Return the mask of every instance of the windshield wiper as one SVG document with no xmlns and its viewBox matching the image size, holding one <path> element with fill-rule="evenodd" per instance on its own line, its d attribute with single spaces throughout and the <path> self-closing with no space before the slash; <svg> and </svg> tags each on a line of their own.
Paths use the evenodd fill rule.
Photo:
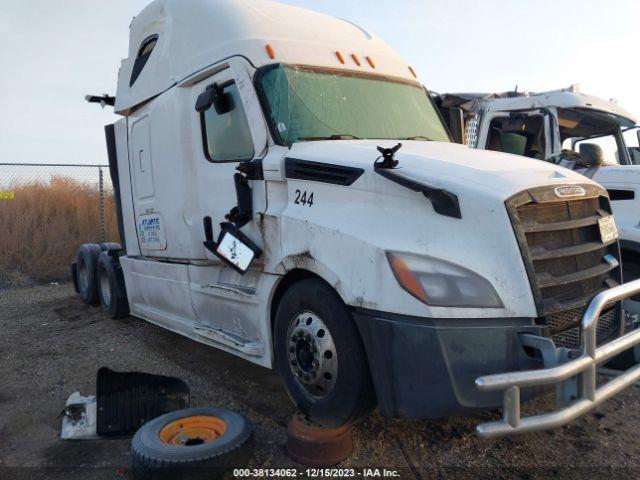
<svg viewBox="0 0 640 480">
<path fill-rule="evenodd" d="M 433 141 L 433 140 L 425 136 L 419 135 L 416 136 L 406 137 L 402 139 L 405 140 L 416 140 L 429 141 Z"/>
<path fill-rule="evenodd" d="M 350 134 L 334 134 L 329 136 L 306 137 L 301 137 L 297 140 L 307 141 L 324 140 L 356 140 L 361 138 Z"/>
</svg>

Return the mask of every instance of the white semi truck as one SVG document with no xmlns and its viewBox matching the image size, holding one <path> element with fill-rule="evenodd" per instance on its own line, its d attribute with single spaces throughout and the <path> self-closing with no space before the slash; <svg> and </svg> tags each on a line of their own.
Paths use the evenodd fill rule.
<svg viewBox="0 0 640 480">
<path fill-rule="evenodd" d="M 634 116 L 624 109 L 614 100 L 607 100 L 581 92 L 577 84 L 568 88 L 539 93 L 513 92 L 490 94 L 465 93 L 436 96 L 435 100 L 446 120 L 459 119 L 459 115 L 451 116 L 452 110 L 459 109 L 463 111 L 464 124 L 462 128 L 453 127 L 462 133 L 460 141 L 472 147 L 509 153 L 547 161 L 573 169 L 589 177 L 607 189 L 619 231 L 625 281 L 640 278 L 640 133 Z"/>
<path fill-rule="evenodd" d="M 330 427 L 357 420 L 377 406 L 383 415 L 422 418 L 504 406 L 505 419 L 479 426 L 481 435 L 492 436 L 556 427 L 572 420 L 639 379 L 640 370 L 633 368 L 605 386 L 595 388 L 595 366 L 640 342 L 639 331 L 624 323 L 619 301 L 640 289 L 640 283 L 622 285 L 617 234 L 606 190 L 583 176 L 556 165 L 453 144 L 439 113 L 410 66 L 379 38 L 353 23 L 286 5 L 259 0 L 155 0 L 132 21 L 129 56 L 122 62 L 116 96 L 91 99 L 114 104 L 122 119 L 106 128 L 110 166 L 114 182 L 122 246 L 81 245 L 74 269 L 78 292 L 89 304 L 100 300 L 113 317 L 130 314 L 279 372 L 294 404 L 313 420 Z M 529 398 L 546 386 L 557 386 L 561 403 L 557 410 L 537 417 L 519 417 L 520 395 Z"/>
</svg>

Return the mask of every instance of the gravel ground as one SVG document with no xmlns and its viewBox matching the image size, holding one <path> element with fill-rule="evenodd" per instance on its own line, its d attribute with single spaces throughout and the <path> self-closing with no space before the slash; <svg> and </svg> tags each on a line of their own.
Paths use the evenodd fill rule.
<svg viewBox="0 0 640 480">
<path fill-rule="evenodd" d="M 130 479 L 129 439 L 64 442 L 59 439 L 60 413 L 68 396 L 76 390 L 88 395 L 95 393 L 95 373 L 101 365 L 124 371 L 134 370 L 180 377 L 190 385 L 193 406 L 215 405 L 240 411 L 250 419 L 255 428 L 254 452 L 249 468 L 304 468 L 288 459 L 284 452 L 286 422 L 293 413 L 293 408 L 277 376 L 270 371 L 184 338 L 138 319 L 110 320 L 99 309 L 86 306 L 75 296 L 69 284 L 0 291 L 0 478 Z M 638 478 L 640 474 L 640 387 L 635 386 L 589 415 L 561 430 L 487 442 L 474 435 L 475 423 L 495 416 L 496 412 L 444 420 L 412 421 L 385 419 L 376 414 L 355 429 L 355 447 L 353 455 L 339 467 L 357 469 L 374 468 L 398 470 L 402 478 L 612 478 Z M 551 406 L 550 399 L 539 399 L 533 407 Z"/>
</svg>

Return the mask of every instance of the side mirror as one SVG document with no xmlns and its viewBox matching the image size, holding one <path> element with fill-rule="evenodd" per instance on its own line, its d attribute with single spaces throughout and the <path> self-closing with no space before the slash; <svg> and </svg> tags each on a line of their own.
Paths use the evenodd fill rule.
<svg viewBox="0 0 640 480">
<path fill-rule="evenodd" d="M 218 83 L 210 86 L 198 97 L 195 108 L 197 112 L 202 113 L 208 110 L 211 106 L 215 107 L 216 112 L 220 115 L 227 113 L 233 110 L 234 107 L 232 95 L 224 92 L 223 89 L 218 86 Z"/>
<path fill-rule="evenodd" d="M 464 144 L 464 112 L 461 108 L 457 107 L 449 108 L 449 121 L 452 138 L 455 143 Z"/>
<path fill-rule="evenodd" d="M 604 154 L 602 149 L 599 145 L 595 144 L 587 143 L 581 143 L 579 147 L 580 159 L 579 163 L 588 166 L 600 166 L 604 164 Z"/>
<path fill-rule="evenodd" d="M 206 249 L 213 253 L 224 262 L 239 273 L 242 274 L 246 273 L 254 259 L 261 256 L 262 252 L 260 248 L 256 245 L 244 234 L 240 230 L 236 225 L 226 222 L 220 224 L 221 230 L 217 243 L 213 239 L 213 229 L 211 216 L 203 219 L 205 235 L 205 240 L 203 243 Z"/>
</svg>

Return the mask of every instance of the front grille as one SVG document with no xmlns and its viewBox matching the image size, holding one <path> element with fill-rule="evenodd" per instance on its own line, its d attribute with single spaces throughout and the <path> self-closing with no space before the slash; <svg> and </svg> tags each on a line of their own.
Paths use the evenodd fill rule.
<svg viewBox="0 0 640 480">
<path fill-rule="evenodd" d="M 617 285 L 620 280 L 619 263 L 619 249 L 616 241 L 603 244 L 600 234 L 598 219 L 612 214 L 605 190 L 596 186 L 584 185 L 585 196 L 564 200 L 560 199 L 555 195 L 553 187 L 543 187 L 526 191 L 511 198 L 507 205 L 531 283 L 540 316 L 584 306 L 598 293 Z"/>
<path fill-rule="evenodd" d="M 581 331 L 580 324 L 586 308 L 578 308 L 552 314 L 544 318 L 544 322 L 549 331 L 549 335 L 552 339 L 557 347 L 576 348 L 580 346 L 581 342 Z M 614 306 L 601 315 L 597 324 L 596 331 L 596 336 L 598 344 L 605 342 L 611 338 L 620 334 L 621 321 L 619 310 Z"/>
<path fill-rule="evenodd" d="M 507 200 L 507 205 L 529 277 L 539 316 L 539 323 L 546 326 L 557 345 L 572 348 L 579 346 L 581 339 L 579 324 L 587 305 L 598 293 L 618 285 L 621 280 L 619 264 L 620 255 L 617 241 L 602 243 L 598 219 L 611 215 L 611 208 L 605 191 L 596 185 L 583 185 L 585 196 L 562 199 L 556 195 L 554 187 L 541 187 L 523 192 Z M 602 315 L 598 328 L 598 339 L 608 337 L 620 329 L 620 320 L 615 307 Z"/>
</svg>

